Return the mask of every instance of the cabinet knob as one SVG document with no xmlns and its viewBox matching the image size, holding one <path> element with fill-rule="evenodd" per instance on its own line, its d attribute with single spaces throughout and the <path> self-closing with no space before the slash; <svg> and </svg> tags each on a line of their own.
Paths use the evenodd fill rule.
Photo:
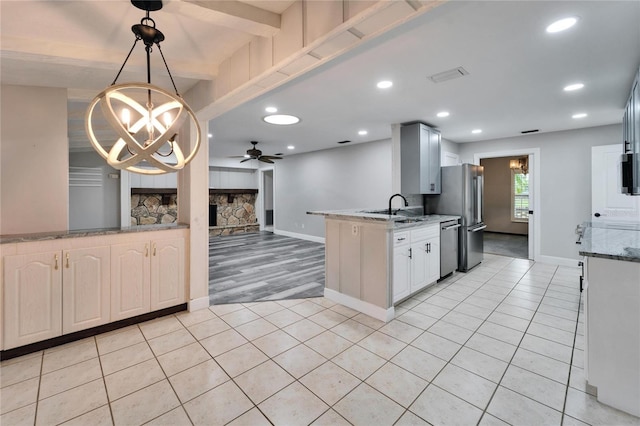
<svg viewBox="0 0 640 426">
<path fill-rule="evenodd" d="M 149 255 L 149 248 L 148 244 L 145 244 L 145 257 L 148 257 Z"/>
<path fill-rule="evenodd" d="M 69 262 L 70 256 L 70 254 L 68 253 L 66 253 L 66 268 L 68 269 L 70 266 Z"/>
<path fill-rule="evenodd" d="M 153 256 L 156 256 L 156 243 L 154 243 L 153 246 Z"/>
<path fill-rule="evenodd" d="M 58 255 L 56 255 L 58 254 L 54 255 L 54 261 L 55 261 L 54 265 L 54 269 L 57 270 L 58 270 Z"/>
</svg>

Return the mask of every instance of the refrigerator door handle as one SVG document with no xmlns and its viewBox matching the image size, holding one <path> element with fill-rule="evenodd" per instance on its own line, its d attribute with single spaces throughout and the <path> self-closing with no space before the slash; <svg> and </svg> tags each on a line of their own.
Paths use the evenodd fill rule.
<svg viewBox="0 0 640 426">
<path fill-rule="evenodd" d="M 477 232 L 486 228 L 488 226 L 486 225 L 482 225 L 477 227 L 468 229 L 468 232 Z"/>
</svg>

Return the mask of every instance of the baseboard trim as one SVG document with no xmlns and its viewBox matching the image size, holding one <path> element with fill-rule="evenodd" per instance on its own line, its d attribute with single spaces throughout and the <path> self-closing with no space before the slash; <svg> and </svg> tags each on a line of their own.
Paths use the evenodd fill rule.
<svg viewBox="0 0 640 426">
<path fill-rule="evenodd" d="M 210 304 L 209 296 L 205 296 L 203 297 L 198 298 L 194 299 L 191 299 L 188 303 L 188 311 L 191 312 L 199 310 L 209 308 Z"/>
<path fill-rule="evenodd" d="M 335 302 L 353 309 L 384 322 L 390 322 L 395 316 L 394 306 L 386 309 L 347 295 L 343 294 L 331 289 L 325 288 L 324 293 L 324 297 Z"/>
<path fill-rule="evenodd" d="M 108 332 L 135 324 L 147 321 L 164 316 L 184 311 L 187 309 L 187 303 L 150 312 L 133 317 L 105 324 L 91 328 L 59 336 L 49 339 L 6 350 L 0 351 L 0 360 L 6 360 L 69 343 L 89 337 Z"/>
<path fill-rule="evenodd" d="M 579 260 L 575 259 L 566 258 L 550 256 L 540 255 L 536 260 L 537 262 L 556 265 L 561 266 L 574 267 L 578 267 Z"/>
<path fill-rule="evenodd" d="M 286 236 L 320 243 L 325 244 L 325 238 L 323 237 L 319 237 L 306 234 L 297 233 L 276 229 L 274 228 L 273 234 Z"/>
</svg>

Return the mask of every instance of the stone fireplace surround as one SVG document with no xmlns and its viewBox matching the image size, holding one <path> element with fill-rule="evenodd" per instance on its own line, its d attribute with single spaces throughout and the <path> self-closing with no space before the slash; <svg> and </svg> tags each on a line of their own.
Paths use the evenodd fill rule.
<svg viewBox="0 0 640 426">
<path fill-rule="evenodd" d="M 209 189 L 209 205 L 216 205 L 216 224 L 210 223 L 209 230 L 210 235 L 230 235 L 239 233 L 258 232 L 260 227 L 257 221 L 255 207 L 258 189 Z M 139 225 L 162 224 L 172 223 L 177 220 L 177 190 L 173 188 L 131 188 L 131 226 Z"/>
</svg>

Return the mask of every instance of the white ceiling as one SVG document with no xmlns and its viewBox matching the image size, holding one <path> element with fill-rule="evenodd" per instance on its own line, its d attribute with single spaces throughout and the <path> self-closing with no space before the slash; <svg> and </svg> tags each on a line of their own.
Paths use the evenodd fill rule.
<svg viewBox="0 0 640 426">
<path fill-rule="evenodd" d="M 214 137 L 210 157 L 225 156 L 243 153 L 251 140 L 259 140 L 266 154 L 282 153 L 289 154 L 338 147 L 337 141 L 367 142 L 391 137 L 391 124 L 418 120 L 432 124 L 441 130 L 443 138 L 456 142 L 469 142 L 514 136 L 531 129 L 547 132 L 620 123 L 633 78 L 640 62 L 640 1 L 588 1 L 478 1 L 472 2 L 454 1 L 442 5 L 288 84 L 220 116 L 210 122 Z M 273 105 L 279 108 L 279 112 L 298 115 L 302 123 L 286 127 L 263 123 L 264 107 Z M 564 33 L 548 34 L 545 29 L 553 20 L 576 14 L 580 19 L 577 25 Z M 436 84 L 426 78 L 430 75 L 461 66 L 470 73 L 465 77 Z M 563 87 L 574 82 L 583 82 L 586 88 L 576 92 L 563 92 Z M 384 92 L 374 85 L 382 79 L 393 80 L 394 86 Z M 589 115 L 582 120 L 571 119 L 573 113 L 585 112 Z M 437 118 L 436 113 L 443 110 L 451 112 L 449 118 Z M 363 137 L 356 133 L 365 128 L 369 133 Z M 477 127 L 484 131 L 478 135 L 470 134 Z M 285 148 L 290 144 L 296 147 L 293 152 Z"/>
<path fill-rule="evenodd" d="M 425 121 L 439 128 L 444 138 L 460 143 L 519 135 L 522 130 L 537 129 L 544 132 L 619 123 L 633 77 L 640 63 L 640 1 L 450 1 L 302 76 L 211 121 L 212 138 L 210 156 L 220 158 L 242 154 L 255 139 L 265 154 L 291 154 L 336 147 L 337 141 L 367 142 L 391 137 L 391 124 L 417 120 Z M 1 36 L 0 73 L 1 83 L 70 88 L 70 142 L 83 140 L 82 116 L 85 102 L 111 83 L 135 39 L 129 28 L 145 15 L 126 0 L 81 1 L 0 1 Z M 166 38 L 161 47 L 181 93 L 186 91 L 200 80 L 213 78 L 221 62 L 265 27 L 249 28 L 237 20 L 193 15 L 192 2 L 169 0 L 163 10 L 150 14 Z M 270 126 L 261 120 L 268 104 L 301 117 L 301 123 L 287 127 Z M 144 79 L 144 54 L 138 45 L 118 82 Z M 553 20 L 569 15 L 579 15 L 579 24 L 564 33 L 548 34 L 543 30 Z M 462 65 L 470 75 L 436 85 L 426 76 Z M 245 0 L 246 4 L 278 15 L 294 1 Z M 153 83 L 170 88 L 161 62 L 154 62 Z M 577 80 L 586 84 L 581 92 L 563 93 L 562 87 Z M 383 78 L 393 80 L 395 85 L 388 91 L 377 90 L 374 83 Z M 584 111 L 590 115 L 582 120 L 572 120 L 571 114 Z M 448 110 L 452 115 L 444 120 L 434 116 L 440 110 Z M 480 136 L 469 133 L 474 128 L 484 129 Z M 368 136 L 358 136 L 359 129 L 368 129 Z M 286 145 L 297 146 L 291 153 Z"/>
</svg>

